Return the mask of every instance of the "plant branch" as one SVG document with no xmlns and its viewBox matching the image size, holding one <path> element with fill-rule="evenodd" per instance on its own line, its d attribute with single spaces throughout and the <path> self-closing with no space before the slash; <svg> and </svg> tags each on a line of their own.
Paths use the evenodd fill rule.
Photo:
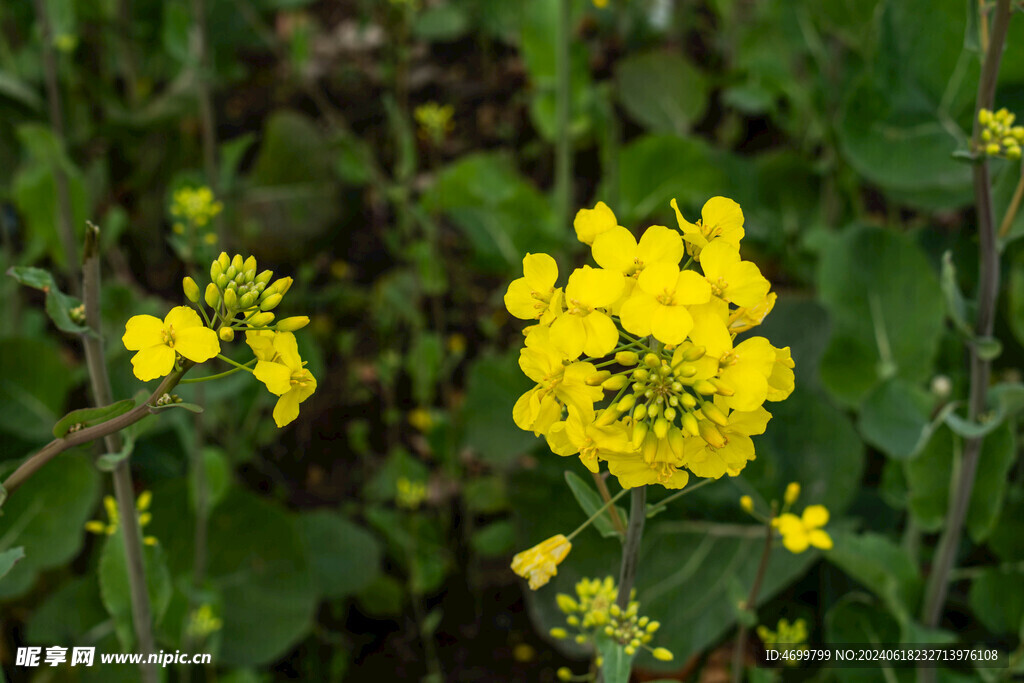
<svg viewBox="0 0 1024 683">
<path fill-rule="evenodd" d="M 610 493 L 604 478 L 600 473 L 592 473 L 597 488 L 603 500 L 607 505 L 612 499 Z M 626 529 L 614 505 L 609 508 L 609 514 L 612 524 L 617 532 L 621 535 L 625 534 Z"/>
<path fill-rule="evenodd" d="M 946 598 L 950 574 L 953 567 L 971 497 L 982 444 L 982 438 L 966 439 L 962 465 L 954 475 L 951 488 L 953 492 L 944 530 L 940 539 L 926 589 L 922 617 L 925 626 L 933 627 L 938 624 Z M 980 276 L 976 330 L 978 336 L 989 337 L 993 331 L 999 283 L 999 258 L 995 228 L 988 164 L 983 158 L 974 168 L 974 189 L 978 215 L 979 247 L 979 270 Z M 1010 0 L 997 0 L 989 43 L 982 69 L 975 109 L 973 138 L 977 141 L 980 137 L 979 110 L 993 108 L 997 77 L 1011 13 Z M 970 386 L 969 419 L 975 422 L 986 407 L 986 397 L 990 376 L 990 362 L 980 357 L 975 345 L 970 345 Z M 922 669 L 922 677 L 934 679 L 935 669 Z"/>
<path fill-rule="evenodd" d="M 627 609 L 630 601 L 630 595 L 634 584 L 639 557 L 642 535 L 646 517 L 646 486 L 640 486 L 632 489 L 631 496 L 631 507 L 626 538 L 624 545 L 618 585 L 617 605 L 623 610 Z"/>
<path fill-rule="evenodd" d="M 771 553 L 774 536 L 772 522 L 770 518 L 765 526 L 766 528 L 765 543 L 753 584 L 742 609 L 749 610 L 755 606 L 768 565 Z M 732 683 L 740 683 L 742 678 L 748 631 L 747 624 L 741 621 L 732 655 Z"/>
<path fill-rule="evenodd" d="M 1019 211 L 1024 194 L 1024 168 L 1022 168 L 1021 175 L 1019 179 L 1010 203 L 1007 208 L 999 229 L 999 238 L 1005 238 L 1009 233 L 1013 223 Z"/>
<path fill-rule="evenodd" d="M 556 58 L 556 119 L 557 129 L 555 169 L 555 189 L 558 225 L 563 226 L 568 224 L 570 212 L 571 198 L 572 154 L 570 128 L 570 105 L 571 91 L 570 74 L 571 20 L 571 0 L 559 0 L 558 35 Z"/>
</svg>

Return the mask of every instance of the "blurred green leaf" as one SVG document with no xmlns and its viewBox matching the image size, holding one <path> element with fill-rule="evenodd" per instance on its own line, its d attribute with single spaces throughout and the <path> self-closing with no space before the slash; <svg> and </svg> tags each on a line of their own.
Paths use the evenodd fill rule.
<svg viewBox="0 0 1024 683">
<path fill-rule="evenodd" d="M 925 391 L 899 378 L 892 378 L 875 388 L 864 400 L 861 407 L 858 427 L 866 442 L 876 447 L 890 457 L 898 459 L 910 459 L 923 447 L 929 434 L 929 411 L 933 398 Z"/>
<path fill-rule="evenodd" d="M 901 624 L 912 619 L 917 610 L 922 584 L 918 569 L 907 552 L 882 535 L 870 532 L 859 534 L 844 532 L 834 534 L 834 548 L 825 555 L 828 560 L 879 596 Z"/>
<path fill-rule="evenodd" d="M 16 597 L 30 589 L 39 571 L 68 563 L 82 548 L 85 523 L 93 512 L 99 493 L 98 475 L 89 460 L 81 455 L 63 454 L 58 463 L 53 463 L 41 469 L 22 485 L 3 507 L 3 551 L 19 545 L 24 548 L 25 557 L 0 580 L 0 599 Z"/>
<path fill-rule="evenodd" d="M 63 417 L 55 424 L 52 431 L 55 438 L 62 438 L 68 433 L 72 426 L 79 424 L 88 427 L 100 424 L 130 411 L 135 405 L 134 399 L 123 399 L 112 404 L 96 408 L 89 408 L 74 410 Z"/>
<path fill-rule="evenodd" d="M 454 2 L 427 7 L 417 14 L 413 26 L 413 34 L 420 39 L 436 42 L 443 42 L 456 40 L 463 36 L 469 29 L 469 19 L 464 8 Z"/>
<path fill-rule="evenodd" d="M 29 643 L 44 645 L 55 643 L 77 643 L 84 633 L 104 622 L 109 622 L 109 616 L 101 601 L 96 574 L 90 573 L 89 575 L 67 581 L 50 593 L 33 613 L 27 624 L 26 639 Z"/>
<path fill-rule="evenodd" d="M 3 551 L 0 551 L 0 580 L 14 567 L 14 565 L 25 557 L 24 548 L 20 546 Z"/>
<path fill-rule="evenodd" d="M 565 479 L 574 497 L 588 519 L 593 515 L 605 504 L 598 492 L 574 472 L 567 470 L 565 474 Z M 604 537 L 620 537 L 620 533 L 614 528 L 610 516 L 610 512 L 607 508 L 603 513 L 592 522 L 596 530 Z M 628 517 L 624 509 L 616 505 L 620 520 L 625 524 Z"/>
<path fill-rule="evenodd" d="M 412 392 L 417 405 L 428 406 L 432 404 L 437 389 L 436 385 L 440 376 L 440 371 L 444 353 L 442 339 L 438 333 L 430 332 L 421 332 L 414 337 L 412 345 L 405 359 L 407 372 L 412 380 Z"/>
<path fill-rule="evenodd" d="M 361 527 L 335 513 L 325 510 L 319 510 L 302 514 L 299 518 L 299 525 L 309 553 L 313 578 L 320 594 L 326 598 L 338 598 L 363 591 L 379 576 L 382 553 L 379 542 L 374 536 Z"/>
<path fill-rule="evenodd" d="M 401 612 L 405 597 L 405 591 L 402 584 L 392 577 L 382 574 L 357 596 L 360 607 L 370 615 L 382 618 L 397 615 Z"/>
<path fill-rule="evenodd" d="M 426 484 L 429 474 L 428 467 L 404 450 L 397 447 L 388 457 L 382 466 L 365 486 L 364 493 L 370 500 L 381 501 L 391 501 L 395 499 L 398 491 L 398 481 L 404 478 L 413 483 Z"/>
<path fill-rule="evenodd" d="M 824 642 L 833 645 L 841 645 L 849 643 L 900 643 L 901 631 L 900 624 L 871 596 L 863 593 L 853 592 L 843 596 L 827 611 L 825 618 Z M 878 680 L 879 670 L 832 667 L 831 671 L 837 680 L 843 683 Z"/>
<path fill-rule="evenodd" d="M 43 110 L 43 101 L 39 96 L 29 85 L 25 83 L 14 74 L 7 71 L 0 71 L 0 95 L 13 100 L 37 112 Z"/>
<path fill-rule="evenodd" d="M 516 360 L 518 352 L 513 350 L 500 356 L 488 354 L 480 357 L 470 367 L 467 380 L 466 399 L 462 415 L 464 430 L 463 443 L 479 454 L 480 458 L 494 465 L 505 466 L 510 465 L 516 457 L 537 446 L 537 438 L 531 433 L 520 430 L 512 419 L 512 409 L 519 396 L 529 388 L 529 380 L 522 375 Z"/>
<path fill-rule="evenodd" d="M 136 644 L 132 618 L 132 608 L 128 570 L 125 554 L 123 531 L 120 527 L 114 534 L 106 538 L 101 553 L 98 569 L 101 597 L 104 605 L 113 619 L 118 637 L 123 647 L 128 650 L 135 648 Z M 159 624 L 169 603 L 173 589 L 163 550 L 159 545 L 142 545 L 147 590 L 154 624 Z"/>
<path fill-rule="evenodd" d="M 231 466 L 223 450 L 217 447 L 207 446 L 202 449 L 200 465 L 203 469 L 203 473 L 207 514 L 217 506 L 229 490 L 231 481 Z M 199 496 L 199 484 L 196 468 L 190 466 L 189 489 L 189 498 L 191 509 L 195 513 Z"/>
<path fill-rule="evenodd" d="M 497 557 L 510 554 L 515 549 L 515 534 L 513 524 L 507 520 L 500 520 L 491 523 L 475 531 L 470 540 L 471 545 L 474 551 L 484 557 Z"/>
<path fill-rule="evenodd" d="M 631 669 L 634 656 L 626 653 L 624 647 L 609 638 L 600 638 L 597 642 L 599 651 L 604 661 L 601 670 L 604 680 L 608 683 L 629 683 Z"/>
<path fill-rule="evenodd" d="M 631 55 L 617 64 L 616 83 L 619 101 L 631 117 L 653 132 L 683 134 L 688 131 L 692 123 L 701 117 L 707 105 L 707 88 L 703 75 L 686 58 L 674 53 L 656 51 Z"/>
<path fill-rule="evenodd" d="M 848 230 L 826 250 L 819 265 L 818 283 L 821 297 L 833 319 L 834 335 L 822 361 L 821 374 L 824 385 L 836 399 L 848 405 L 860 404 L 879 382 L 896 375 L 911 382 L 921 382 L 930 375 L 944 325 L 944 305 L 937 276 L 919 249 L 903 235 L 873 227 L 859 226 Z"/>
<path fill-rule="evenodd" d="M 39 268 L 12 266 L 6 273 L 22 284 L 45 292 L 45 310 L 58 329 L 71 334 L 92 333 L 88 327 L 74 321 L 71 316 L 71 310 L 81 306 L 81 301 L 60 291 L 52 276 L 48 271 Z"/>
<path fill-rule="evenodd" d="M 981 574 L 972 581 L 969 596 L 971 609 L 976 617 L 993 633 L 1018 637 L 1024 625 L 1024 582 L 1019 571 L 1006 571 L 993 567 L 982 570 Z"/>
</svg>

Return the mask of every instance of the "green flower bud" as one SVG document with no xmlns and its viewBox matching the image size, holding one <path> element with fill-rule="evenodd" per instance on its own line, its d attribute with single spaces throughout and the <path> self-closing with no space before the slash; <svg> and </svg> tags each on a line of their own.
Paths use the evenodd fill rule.
<svg viewBox="0 0 1024 683">
<path fill-rule="evenodd" d="M 651 368 L 656 368 L 661 364 L 661 360 L 659 356 L 653 353 L 649 353 L 644 356 L 643 361 L 645 365 Z"/>
<path fill-rule="evenodd" d="M 192 277 L 186 276 L 183 280 L 183 291 L 188 300 L 194 303 L 198 303 L 200 296 L 200 289 Z"/>
<path fill-rule="evenodd" d="M 240 307 L 243 309 L 248 309 L 252 307 L 256 302 L 258 296 L 256 292 L 251 291 L 244 294 L 240 299 Z"/>
<path fill-rule="evenodd" d="M 663 647 L 658 647 L 660 648 L 656 648 L 652 651 L 652 655 L 657 659 L 661 661 L 671 661 L 674 657 L 672 652 L 667 649 Z"/>
<path fill-rule="evenodd" d="M 268 297 L 264 298 L 260 305 L 261 310 L 266 311 L 273 310 L 281 301 L 283 297 L 279 294 L 273 294 Z"/>
<path fill-rule="evenodd" d="M 274 283 L 273 288 L 279 293 L 283 296 L 289 291 L 293 283 L 293 279 L 290 277 L 285 277 L 279 279 Z"/>
<path fill-rule="evenodd" d="M 223 269 L 218 261 L 214 260 L 211 265 L 210 270 L 210 277 L 211 281 L 216 281 L 219 276 L 223 273 Z"/>
<path fill-rule="evenodd" d="M 697 403 L 695 398 L 691 394 L 687 393 L 681 395 L 680 400 L 682 406 L 687 409 L 691 409 L 695 408 Z"/>
<path fill-rule="evenodd" d="M 215 281 L 217 287 L 222 290 L 226 288 L 230 280 L 226 273 L 222 273 Z"/>
<path fill-rule="evenodd" d="M 308 316 L 293 316 L 279 321 L 276 326 L 277 331 L 282 332 L 294 332 L 308 325 L 310 321 Z"/>
<path fill-rule="evenodd" d="M 726 415 L 716 406 L 713 403 L 707 402 L 701 406 L 701 412 L 712 422 L 721 426 L 727 426 L 728 422 Z"/>
<path fill-rule="evenodd" d="M 664 439 L 668 434 L 670 424 L 665 418 L 658 418 L 654 424 L 654 430 L 655 436 L 659 439 Z"/>
<path fill-rule="evenodd" d="M 233 264 L 224 271 L 226 276 L 228 280 L 234 280 L 239 271 Z"/>
<path fill-rule="evenodd" d="M 255 268 L 254 268 L 244 270 L 244 277 L 246 283 L 252 283 L 255 278 L 256 272 Z"/>
<path fill-rule="evenodd" d="M 255 278 L 255 283 L 266 285 L 271 280 L 273 276 L 273 272 L 270 270 L 264 270 L 258 274 Z"/>
<path fill-rule="evenodd" d="M 244 262 L 243 258 L 240 254 L 236 254 L 232 257 L 231 264 L 237 271 L 243 270 Z"/>
<path fill-rule="evenodd" d="M 628 377 L 624 374 L 619 374 L 611 377 L 603 382 L 601 386 L 604 390 L 611 391 L 617 391 L 625 387 L 628 382 Z"/>
<path fill-rule="evenodd" d="M 227 253 L 222 251 L 218 257 L 218 261 L 222 271 L 227 269 L 231 262 L 230 258 Z"/>
<path fill-rule="evenodd" d="M 642 421 L 646 418 L 647 414 L 647 404 L 642 404 L 635 407 L 633 411 L 633 416 L 634 420 L 638 422 Z"/>
<path fill-rule="evenodd" d="M 218 334 L 221 340 L 225 342 L 229 342 L 233 341 L 235 335 L 235 331 L 229 327 L 223 327 L 219 329 Z"/>
<path fill-rule="evenodd" d="M 548 632 L 553 638 L 558 639 L 565 639 L 568 635 L 566 629 L 557 627 L 552 629 Z"/>
<path fill-rule="evenodd" d="M 681 423 L 684 430 L 692 436 L 699 436 L 700 434 L 698 422 L 693 413 L 689 412 L 684 412 L 681 417 Z"/>
<path fill-rule="evenodd" d="M 276 316 L 270 312 L 262 312 L 256 314 L 249 318 L 248 323 L 250 327 L 265 327 L 271 324 Z"/>
<path fill-rule="evenodd" d="M 703 395 L 710 395 L 715 394 L 717 390 L 715 386 L 706 380 L 700 380 L 693 384 L 694 390 Z"/>
<path fill-rule="evenodd" d="M 228 310 L 237 310 L 238 306 L 238 299 L 236 291 L 234 288 L 228 288 L 224 293 L 224 300 Z"/>
<path fill-rule="evenodd" d="M 221 299 L 219 290 L 215 284 L 211 282 L 207 286 L 205 292 L 205 303 L 212 308 L 216 308 L 219 304 Z"/>
<path fill-rule="evenodd" d="M 255 271 L 257 267 L 257 262 L 254 256 L 250 255 L 249 257 L 244 260 L 242 271 L 248 271 L 250 270 Z"/>
</svg>

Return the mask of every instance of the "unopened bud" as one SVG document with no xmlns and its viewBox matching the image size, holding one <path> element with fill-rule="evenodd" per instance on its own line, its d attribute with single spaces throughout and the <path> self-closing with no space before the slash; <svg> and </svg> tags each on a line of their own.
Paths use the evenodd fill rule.
<svg viewBox="0 0 1024 683">
<path fill-rule="evenodd" d="M 649 429 L 646 422 L 636 422 L 633 426 L 633 431 L 631 441 L 634 448 L 639 448 L 645 439 Z"/>
<path fill-rule="evenodd" d="M 665 418 L 660 418 L 655 421 L 653 430 L 655 435 L 658 439 L 665 439 L 668 433 L 671 424 Z"/>
<path fill-rule="evenodd" d="M 224 273 L 228 280 L 234 280 L 237 275 L 239 271 L 234 265 L 230 265 L 227 269 L 225 269 Z"/>
<path fill-rule="evenodd" d="M 243 270 L 244 262 L 243 258 L 240 254 L 236 254 L 232 257 L 231 264 L 237 271 Z"/>
<path fill-rule="evenodd" d="M 589 386 L 598 386 L 611 377 L 611 371 L 603 370 L 592 374 L 586 378 L 585 383 Z"/>
<path fill-rule="evenodd" d="M 717 378 L 712 378 L 708 380 L 716 389 L 716 393 L 723 396 L 732 396 L 736 393 L 732 388 Z"/>
<path fill-rule="evenodd" d="M 225 342 L 229 342 L 233 341 L 235 335 L 235 331 L 230 327 L 222 327 L 218 330 L 218 334 L 221 340 Z"/>
<path fill-rule="evenodd" d="M 206 304 L 212 308 L 216 308 L 220 303 L 220 293 L 216 285 L 212 282 L 207 285 L 204 296 Z"/>
<path fill-rule="evenodd" d="M 240 308 L 244 310 L 252 307 L 256 302 L 258 295 L 255 291 L 250 291 L 243 295 L 240 299 Z"/>
<path fill-rule="evenodd" d="M 636 401 L 636 394 L 627 394 L 617 403 L 617 410 L 624 413 L 632 409 Z"/>
<path fill-rule="evenodd" d="M 194 303 L 198 303 L 200 296 L 200 289 L 192 277 L 186 276 L 183 280 L 183 291 L 188 300 Z"/>
<path fill-rule="evenodd" d="M 601 385 L 604 390 L 611 391 L 617 391 L 625 387 L 629 380 L 625 374 L 618 374 L 612 376 L 604 381 Z"/>
<path fill-rule="evenodd" d="M 275 281 L 269 289 L 275 291 L 283 296 L 288 292 L 291 287 L 294 279 L 290 277 L 284 277 Z"/>
<path fill-rule="evenodd" d="M 686 363 L 684 363 L 675 369 L 675 376 L 686 378 L 692 377 L 697 374 L 697 370 L 696 366 Z"/>
<path fill-rule="evenodd" d="M 684 430 L 692 436 L 700 436 L 698 421 L 692 412 L 684 412 L 681 417 L 681 423 Z"/>
<path fill-rule="evenodd" d="M 260 310 L 267 311 L 273 310 L 281 301 L 283 297 L 279 294 L 273 294 L 270 296 L 265 298 L 260 304 Z"/>
<path fill-rule="evenodd" d="M 701 407 L 701 412 L 712 422 L 720 426 L 727 426 L 728 422 L 726 415 L 716 406 L 710 402 L 705 402 Z"/>
<path fill-rule="evenodd" d="M 646 418 L 647 414 L 647 405 L 642 403 L 641 405 L 637 405 L 633 411 L 633 419 L 639 422 L 642 421 Z"/>
<path fill-rule="evenodd" d="M 238 299 L 236 291 L 234 288 L 227 288 L 224 293 L 224 302 L 229 310 L 236 310 L 238 307 Z"/>
<path fill-rule="evenodd" d="M 244 282 L 248 284 L 249 283 L 253 283 L 256 275 L 256 270 L 253 268 L 244 271 Z"/>
<path fill-rule="evenodd" d="M 670 449 L 677 458 L 682 458 L 684 454 L 684 436 L 678 427 L 672 427 L 668 433 L 668 441 Z"/>
<path fill-rule="evenodd" d="M 653 353 L 649 353 L 645 355 L 643 360 L 645 365 L 651 368 L 657 367 L 661 364 L 661 360 L 659 356 Z"/>
<path fill-rule="evenodd" d="M 266 285 L 271 280 L 273 276 L 273 272 L 270 270 L 264 270 L 258 274 L 255 278 L 255 283 Z"/>
<path fill-rule="evenodd" d="M 282 320 L 277 323 L 276 328 L 279 332 L 294 332 L 308 325 L 310 320 L 307 316 L 294 316 Z"/>
<path fill-rule="evenodd" d="M 251 327 L 265 327 L 271 324 L 276 316 L 270 312 L 262 312 L 254 315 L 248 319 L 248 325 Z"/>
<path fill-rule="evenodd" d="M 222 273 L 222 274 L 218 276 L 216 280 L 214 281 L 219 289 L 224 290 L 227 286 L 230 281 L 226 273 Z"/>
<path fill-rule="evenodd" d="M 725 438 L 715 426 L 706 421 L 700 421 L 698 424 L 700 437 L 704 439 L 708 444 L 714 448 L 723 448 L 727 443 Z"/>
<path fill-rule="evenodd" d="M 560 610 L 566 614 L 577 611 L 579 604 L 570 596 L 563 593 L 556 594 L 556 602 Z"/>
<path fill-rule="evenodd" d="M 750 495 L 743 495 L 740 499 L 740 505 L 743 510 L 748 513 L 752 513 L 753 509 L 753 501 Z"/>
<path fill-rule="evenodd" d="M 621 351 L 616 353 L 614 358 L 617 363 L 623 366 L 629 367 L 637 364 L 639 360 L 637 353 L 632 351 Z"/>
<path fill-rule="evenodd" d="M 792 482 L 787 485 L 784 495 L 784 501 L 786 505 L 791 505 L 796 501 L 800 494 L 801 488 L 799 482 Z"/>
<path fill-rule="evenodd" d="M 228 268 L 231 263 L 231 259 L 227 253 L 222 251 L 217 260 L 220 266 L 222 271 L 224 271 Z"/>
<path fill-rule="evenodd" d="M 695 397 L 688 393 L 681 395 L 680 400 L 680 404 L 686 409 L 691 410 L 696 407 L 697 403 Z"/>
<path fill-rule="evenodd" d="M 257 267 L 257 262 L 254 256 L 251 255 L 243 261 L 242 271 L 255 271 Z"/>
<path fill-rule="evenodd" d="M 698 360 L 704 356 L 706 352 L 706 348 L 703 346 L 694 346 L 683 353 L 683 361 L 692 362 Z"/>
<path fill-rule="evenodd" d="M 674 407 L 668 407 L 664 409 L 663 414 L 665 418 L 671 422 L 676 418 L 677 412 Z M 673 396 L 672 399 L 676 399 Z M 671 405 L 671 399 L 670 402 Z"/>
<path fill-rule="evenodd" d="M 563 628 L 556 628 L 558 627 L 550 629 L 549 633 L 553 638 L 558 639 L 563 639 L 568 636 L 568 632 Z"/>
<path fill-rule="evenodd" d="M 699 393 L 705 395 L 711 395 L 716 393 L 716 387 L 707 380 L 699 380 L 693 384 L 693 389 Z"/>
<path fill-rule="evenodd" d="M 218 261 L 214 260 L 211 264 L 210 271 L 210 277 L 211 281 L 216 281 L 219 276 L 223 273 L 223 269 Z"/>
<path fill-rule="evenodd" d="M 674 657 L 671 651 L 663 647 L 658 647 L 660 648 L 656 648 L 652 651 L 652 655 L 657 659 L 661 661 L 672 661 Z"/>
</svg>

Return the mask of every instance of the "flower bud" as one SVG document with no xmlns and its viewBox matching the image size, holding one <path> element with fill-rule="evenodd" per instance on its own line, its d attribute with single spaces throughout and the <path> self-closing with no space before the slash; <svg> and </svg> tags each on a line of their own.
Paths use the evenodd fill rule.
<svg viewBox="0 0 1024 683">
<path fill-rule="evenodd" d="M 694 346 L 683 353 L 683 360 L 687 362 L 692 362 L 698 360 L 704 356 L 706 352 L 706 347 L 702 346 Z"/>
<path fill-rule="evenodd" d="M 707 380 L 699 380 L 693 384 L 693 389 L 699 393 L 705 395 L 711 395 L 716 393 L 716 387 Z"/>
<path fill-rule="evenodd" d="M 730 387 L 719 379 L 715 378 L 712 378 L 708 380 L 716 389 L 717 394 L 728 397 L 734 395 L 735 391 Z"/>
<path fill-rule="evenodd" d="M 567 682 L 572 680 L 574 676 L 573 672 L 567 667 L 561 667 L 557 670 L 556 675 L 559 681 Z"/>
<path fill-rule="evenodd" d="M 236 291 L 234 288 L 227 288 L 224 293 L 224 300 L 228 310 L 237 310 L 238 306 L 238 299 Z"/>
<path fill-rule="evenodd" d="M 225 342 L 229 342 L 233 341 L 235 335 L 235 331 L 229 327 L 222 327 L 218 330 L 218 334 L 221 340 Z"/>
<path fill-rule="evenodd" d="M 277 331 L 282 332 L 293 332 L 306 326 L 309 322 L 309 318 L 306 316 L 293 316 L 279 321 L 276 326 Z"/>
<path fill-rule="evenodd" d="M 632 373 L 632 377 L 635 381 L 642 382 L 646 381 L 649 377 L 649 371 L 643 368 L 637 368 Z"/>
<path fill-rule="evenodd" d="M 653 353 L 649 353 L 645 355 L 643 360 L 645 365 L 651 368 L 657 367 L 661 364 L 661 360 L 659 356 Z"/>
<path fill-rule="evenodd" d="M 795 482 L 792 482 L 787 485 L 784 495 L 784 501 L 786 505 L 791 505 L 796 501 L 800 494 L 801 488 L 799 483 Z"/>
<path fill-rule="evenodd" d="M 752 513 L 753 509 L 753 501 L 750 495 L 743 495 L 740 499 L 740 505 L 743 510 L 748 513 Z"/>
<path fill-rule="evenodd" d="M 674 407 L 669 407 L 664 409 L 663 414 L 666 419 L 671 422 L 676 418 L 677 412 Z M 672 399 L 676 399 L 673 396 Z"/>
<path fill-rule="evenodd" d="M 257 262 L 254 256 L 251 255 L 243 261 L 242 271 L 247 271 L 251 270 L 255 272 L 257 266 Z"/>
<path fill-rule="evenodd" d="M 266 285 L 271 280 L 273 276 L 273 272 L 270 270 L 264 270 L 258 274 L 255 278 L 255 283 Z"/>
<path fill-rule="evenodd" d="M 701 407 L 701 412 L 712 422 L 720 426 L 728 426 L 728 421 L 726 415 L 716 406 L 712 403 L 706 401 Z"/>
<path fill-rule="evenodd" d="M 232 257 L 231 264 L 237 272 L 243 270 L 244 262 L 243 258 L 240 254 L 236 254 Z"/>
<path fill-rule="evenodd" d="M 601 385 L 604 390 L 611 391 L 617 391 L 625 387 L 629 380 L 625 374 L 617 374 L 619 375 L 614 375 L 604 381 Z"/>
<path fill-rule="evenodd" d="M 681 417 L 681 423 L 684 430 L 692 436 L 698 436 L 700 435 L 698 422 L 694 414 L 690 412 L 684 412 Z"/>
<path fill-rule="evenodd" d="M 635 394 L 627 394 L 617 403 L 617 410 L 624 413 L 630 411 L 635 404 L 637 398 Z"/>
<path fill-rule="evenodd" d="M 681 395 L 680 399 L 680 404 L 686 409 L 691 410 L 696 407 L 697 403 L 695 397 L 688 393 L 686 393 Z"/>
<path fill-rule="evenodd" d="M 621 351 L 616 353 L 614 358 L 617 363 L 623 366 L 629 367 L 637 364 L 639 360 L 637 353 L 632 351 Z"/>
<path fill-rule="evenodd" d="M 222 271 L 226 270 L 230 266 L 231 260 L 227 253 L 222 251 L 217 260 L 220 266 Z"/>
<path fill-rule="evenodd" d="M 697 367 L 687 363 L 685 363 L 676 368 L 675 373 L 676 376 L 686 378 L 692 377 L 697 374 Z"/>
<path fill-rule="evenodd" d="M 226 273 L 223 273 L 214 281 L 219 289 L 224 290 L 227 286 L 230 281 Z"/>
<path fill-rule="evenodd" d="M 271 324 L 276 316 L 270 312 L 262 312 L 256 314 L 249 318 L 248 323 L 250 327 L 265 327 Z"/>
<path fill-rule="evenodd" d="M 633 431 L 631 441 L 634 448 L 639 448 L 645 439 L 649 429 L 646 422 L 636 422 L 633 426 Z"/>
<path fill-rule="evenodd" d="M 230 265 L 224 272 L 228 280 L 234 280 L 238 274 L 238 269 L 234 265 Z"/>
<path fill-rule="evenodd" d="M 556 602 L 560 610 L 564 613 L 568 614 L 577 611 L 579 606 L 577 602 L 570 596 L 566 594 L 560 593 L 556 595 Z"/>
<path fill-rule="evenodd" d="M 548 632 L 553 638 L 558 639 L 565 639 L 568 635 L 566 629 L 557 627 L 552 629 Z"/>
<path fill-rule="evenodd" d="M 646 418 L 647 414 L 647 404 L 642 404 L 635 407 L 633 411 L 633 419 L 637 421 L 642 421 Z"/>
<path fill-rule="evenodd" d="M 655 421 L 653 430 L 655 435 L 659 439 L 666 439 L 671 424 L 663 417 Z"/>
<path fill-rule="evenodd" d="M 240 306 L 243 310 L 248 309 L 253 307 L 257 300 L 258 294 L 253 291 L 249 291 L 240 298 Z"/>
<path fill-rule="evenodd" d="M 672 661 L 674 657 L 671 651 L 663 647 L 658 647 L 660 648 L 656 648 L 652 651 L 652 655 L 657 659 L 661 661 Z"/>
<path fill-rule="evenodd" d="M 188 300 L 194 303 L 198 303 L 200 296 L 200 289 L 192 277 L 186 276 L 183 280 L 183 291 Z"/>
<path fill-rule="evenodd" d="M 216 285 L 211 282 L 206 287 L 204 298 L 207 305 L 215 309 L 220 303 L 221 298 L 220 293 Z"/>
<path fill-rule="evenodd" d="M 274 309 L 281 301 L 283 297 L 279 294 L 273 294 L 270 296 L 265 298 L 260 304 L 261 310 L 268 311 Z"/>
<path fill-rule="evenodd" d="M 223 269 L 218 261 L 214 260 L 211 265 L 210 270 L 210 277 L 211 281 L 216 281 L 219 276 L 223 273 Z"/>
<path fill-rule="evenodd" d="M 706 421 L 700 421 L 698 425 L 700 437 L 705 440 L 708 444 L 714 448 L 723 448 L 727 443 L 725 438 L 715 426 Z"/>
<path fill-rule="evenodd" d="M 679 428 L 673 426 L 668 433 L 668 441 L 670 449 L 677 458 L 682 458 L 684 454 L 684 436 Z"/>
<path fill-rule="evenodd" d="M 289 291 L 293 283 L 293 278 L 289 277 L 284 277 L 275 281 L 272 287 L 280 294 L 283 296 Z"/>
<path fill-rule="evenodd" d="M 253 267 L 252 269 L 248 269 L 244 271 L 244 281 L 246 284 L 255 282 L 256 271 Z"/>
<path fill-rule="evenodd" d="M 610 371 L 605 370 L 601 370 L 587 377 L 585 383 L 589 386 L 598 386 L 611 377 Z"/>
</svg>

